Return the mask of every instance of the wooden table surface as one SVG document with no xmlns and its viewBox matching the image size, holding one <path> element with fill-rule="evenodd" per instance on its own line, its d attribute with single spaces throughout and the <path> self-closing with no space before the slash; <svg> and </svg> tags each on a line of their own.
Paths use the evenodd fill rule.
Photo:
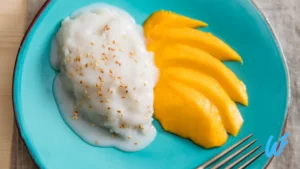
<svg viewBox="0 0 300 169">
<path fill-rule="evenodd" d="M 27 11 L 27 0 L 0 0 L 0 78 L 1 76 L 0 85 L 0 169 L 8 169 L 10 168 L 12 153 L 13 141 L 12 135 L 14 128 L 13 122 L 14 116 L 12 108 L 11 94 L 12 92 L 12 81 L 13 69 L 16 56 L 19 46 L 21 40 L 23 36 L 25 28 Z"/>
<path fill-rule="evenodd" d="M 34 16 L 45 0 L 28 0 L 28 5 L 26 0 L 0 0 L 0 78 L 1 76 L 0 85 L 0 169 L 35 169 L 37 168 L 32 161 L 14 124 L 14 119 L 11 98 L 11 92 L 13 69 L 17 51 L 21 40 L 26 28 Z M 299 143 L 300 139 L 300 96 L 299 98 L 300 89 L 300 18 L 298 14 L 300 13 L 300 0 L 254 0 L 269 20 L 277 33 L 287 58 L 291 78 L 292 98 L 286 133 L 290 133 L 289 140 L 289 144 L 281 156 L 274 159 L 269 168 L 272 169 L 293 169 L 300 168 L 300 147 Z M 27 14 L 27 23 L 26 21 Z"/>
</svg>

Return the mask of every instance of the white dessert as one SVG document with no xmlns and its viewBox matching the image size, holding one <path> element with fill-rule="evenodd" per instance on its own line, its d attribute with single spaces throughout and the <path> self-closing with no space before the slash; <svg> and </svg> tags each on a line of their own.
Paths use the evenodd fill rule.
<svg viewBox="0 0 300 169">
<path fill-rule="evenodd" d="M 67 17 L 63 22 L 57 36 L 56 49 L 51 60 L 53 67 L 59 70 L 59 74 L 56 79 L 55 84 L 55 94 L 59 108 L 65 120 L 74 131 L 86 141 L 93 145 L 106 146 L 113 146 L 125 151 L 137 151 L 142 149 L 149 145 L 154 139 L 156 134 L 156 130 L 152 124 L 153 106 L 153 91 L 158 75 L 157 69 L 154 64 L 153 54 L 147 51 L 141 26 L 137 25 L 132 17 L 125 12 L 117 8 L 106 5 L 98 5 L 86 10 L 82 10 L 71 17 Z"/>
</svg>

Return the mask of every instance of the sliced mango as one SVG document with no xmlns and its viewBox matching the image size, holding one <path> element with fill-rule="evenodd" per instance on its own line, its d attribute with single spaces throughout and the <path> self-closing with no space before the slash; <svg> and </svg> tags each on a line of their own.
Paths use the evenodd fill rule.
<svg viewBox="0 0 300 169">
<path fill-rule="evenodd" d="M 208 25 L 207 24 L 201 21 L 192 19 L 169 11 L 161 10 L 156 12 L 155 12 L 145 21 L 144 25 L 144 29 L 145 35 L 149 35 L 152 31 L 159 27 L 172 28 L 185 27 L 196 28 L 201 27 L 205 27 Z"/>
<path fill-rule="evenodd" d="M 160 83 L 156 86 L 155 90 L 154 107 L 155 111 L 154 115 L 160 122 L 162 126 L 165 130 L 180 136 L 184 138 L 190 138 L 193 142 L 206 148 L 210 148 L 219 146 L 223 145 L 226 141 L 228 137 L 223 125 L 217 108 L 203 95 L 197 91 L 183 84 L 174 81 L 174 82 L 168 84 Z"/>
<path fill-rule="evenodd" d="M 236 105 L 230 98 L 228 95 L 220 85 L 214 78 L 207 75 L 201 72 L 198 72 L 194 70 L 190 69 L 174 67 L 172 68 L 165 69 L 161 71 L 161 80 L 172 83 L 173 81 L 177 81 L 195 89 L 201 93 L 211 101 L 218 108 L 222 121 L 227 132 L 235 136 L 237 135 L 243 123 L 243 119 Z"/>
<path fill-rule="evenodd" d="M 215 78 L 219 83 L 225 90 L 227 92 L 231 99 L 245 105 L 248 105 L 248 97 L 245 86 L 242 81 L 239 80 L 233 72 L 229 69 L 220 61 L 213 57 L 209 54 L 201 50 L 187 46 L 183 45 L 170 45 L 155 53 L 155 62 L 158 67 L 161 71 L 169 67 L 184 67 L 193 69 L 197 71 L 202 72 Z"/>
<path fill-rule="evenodd" d="M 148 50 L 155 52 L 161 48 L 163 48 L 167 45 L 176 44 L 181 44 L 186 45 L 200 49 L 205 51 L 221 61 L 237 61 L 242 62 L 240 55 L 236 52 L 229 46 L 221 40 L 210 33 L 202 32 L 202 31 L 190 28 L 162 28 L 160 29 L 153 29 L 150 36 L 146 36 L 148 42 L 147 46 Z"/>
</svg>

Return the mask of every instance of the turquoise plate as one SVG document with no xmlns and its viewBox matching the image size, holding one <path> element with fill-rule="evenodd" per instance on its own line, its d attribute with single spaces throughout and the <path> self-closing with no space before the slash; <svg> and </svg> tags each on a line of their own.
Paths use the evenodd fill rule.
<svg viewBox="0 0 300 169">
<path fill-rule="evenodd" d="M 46 3 L 26 35 L 20 49 L 15 68 L 13 94 L 14 107 L 17 121 L 23 138 L 34 160 L 40 168 L 55 169 L 175 169 L 190 169 L 194 168 L 247 135 L 253 132 L 254 138 L 259 140 L 252 146 L 263 145 L 259 151 L 263 151 L 270 135 L 274 135 L 277 140 L 283 131 L 288 109 L 289 97 L 289 81 L 285 59 L 273 33 L 267 22 L 251 1 L 247 0 L 110 0 L 101 1 L 122 8 L 129 12 L 140 24 L 153 12 L 160 9 L 170 10 L 184 15 L 202 20 L 210 24 L 205 30 L 210 31 L 222 39 L 235 49 L 242 57 L 244 61 L 243 65 L 236 63 L 226 63 L 247 86 L 249 97 L 249 107 L 238 106 L 245 120 L 243 127 L 237 137 L 230 137 L 227 143 L 220 148 L 204 149 L 187 140 L 163 131 L 159 124 L 155 122 L 158 132 L 156 139 L 150 146 L 140 152 L 132 153 L 122 152 L 113 148 L 100 148 L 91 146 L 79 138 L 66 124 L 59 113 L 53 94 L 52 84 L 57 72 L 50 68 L 49 59 L 51 40 L 59 28 L 61 21 L 75 10 L 89 4 L 99 2 L 99 0 L 53 0 Z M 271 159 L 264 155 L 248 167 L 256 169 L 266 167 Z"/>
</svg>

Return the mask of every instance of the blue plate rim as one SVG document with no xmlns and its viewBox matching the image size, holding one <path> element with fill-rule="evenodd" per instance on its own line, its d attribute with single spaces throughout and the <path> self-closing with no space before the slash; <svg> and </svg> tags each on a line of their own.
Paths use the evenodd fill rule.
<svg viewBox="0 0 300 169">
<path fill-rule="evenodd" d="M 33 146 L 30 143 L 26 134 L 23 130 L 20 124 L 19 117 L 17 111 L 17 107 L 15 95 L 15 87 L 18 85 L 15 85 L 16 77 L 17 71 L 18 73 L 18 68 L 17 64 L 19 59 L 19 55 L 22 49 L 22 47 L 32 29 L 44 11 L 49 5 L 53 0 L 46 0 L 45 2 L 34 17 L 34 18 L 28 27 L 23 37 L 18 50 L 14 66 L 12 84 L 12 101 L 13 105 L 14 117 L 18 131 L 21 136 L 21 138 L 23 142 L 28 150 L 29 153 L 32 160 L 36 166 L 41 168 L 45 168 L 38 157 L 35 154 Z M 281 44 L 275 31 L 272 27 L 269 20 L 268 19 L 263 13 L 256 3 L 255 4 L 254 0 L 249 0 L 250 4 L 255 8 L 267 25 L 268 29 L 269 29 L 278 48 L 282 59 L 287 79 L 287 91 L 288 89 L 287 107 L 285 113 L 285 121 L 283 126 L 281 129 L 281 134 L 282 136 L 285 132 L 288 121 L 287 120 L 290 113 L 291 97 L 290 79 L 289 68 L 288 66 L 286 57 L 283 51 L 282 45 Z M 264 167 L 265 169 L 269 167 L 270 164 L 274 158 L 274 156 L 272 156 L 268 161 L 268 162 Z"/>
</svg>

